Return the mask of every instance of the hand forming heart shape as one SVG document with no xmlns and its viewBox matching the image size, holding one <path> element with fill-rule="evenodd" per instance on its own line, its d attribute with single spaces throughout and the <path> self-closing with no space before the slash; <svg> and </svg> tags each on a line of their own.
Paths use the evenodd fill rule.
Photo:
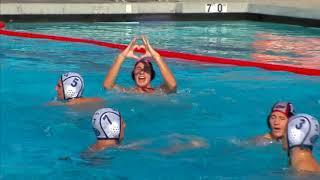
<svg viewBox="0 0 320 180">
<path fill-rule="evenodd" d="M 145 45 L 139 45 L 135 44 L 133 48 L 132 48 L 130 52 L 129 50 L 128 57 L 130 57 L 136 59 L 138 61 L 146 57 L 151 57 L 149 52 L 146 51 Z M 144 54 L 139 56 L 134 53 L 134 51 L 145 52 Z"/>
<path fill-rule="evenodd" d="M 144 44 L 142 45 L 135 44 L 138 38 L 139 37 L 135 37 L 130 43 L 124 51 L 122 52 L 125 57 L 129 57 L 138 60 L 140 60 L 146 57 L 151 57 L 150 49 L 149 45 L 150 46 L 147 40 L 143 35 L 142 38 Z M 140 56 L 138 56 L 133 52 L 135 51 L 141 52 L 143 53 L 144 51 L 144 54 Z"/>
<path fill-rule="evenodd" d="M 137 51 L 144 50 L 145 50 L 145 46 L 143 45 L 137 45 L 137 43 L 134 47 L 134 50 L 139 50 Z"/>
</svg>

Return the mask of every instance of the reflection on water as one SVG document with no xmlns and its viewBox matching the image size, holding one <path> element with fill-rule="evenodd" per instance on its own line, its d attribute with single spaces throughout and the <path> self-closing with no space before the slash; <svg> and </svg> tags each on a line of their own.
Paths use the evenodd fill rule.
<svg viewBox="0 0 320 180">
<path fill-rule="evenodd" d="M 251 54 L 251 58 L 256 61 L 259 62 L 277 64 L 283 64 L 295 66 L 300 67 L 309 68 L 320 69 L 320 37 L 299 37 L 278 35 L 267 33 L 258 33 L 256 36 L 257 40 L 252 44 L 252 48 L 254 48 L 256 52 Z"/>
<path fill-rule="evenodd" d="M 133 36 L 145 34 L 149 37 L 151 42 L 156 48 L 221 57 L 250 60 L 267 63 L 282 64 L 310 68 L 315 68 L 320 69 L 320 46 L 319 29 L 268 23 L 248 22 L 222 22 L 145 22 L 123 23 L 37 23 L 30 24 L 26 23 L 11 23 L 7 24 L 7 29 L 19 30 L 58 35 L 91 39 L 116 43 L 127 44 Z M 85 56 L 87 52 L 85 49 L 82 53 L 79 51 L 72 55 Z M 66 52 L 66 55 L 71 55 L 72 52 Z"/>
</svg>

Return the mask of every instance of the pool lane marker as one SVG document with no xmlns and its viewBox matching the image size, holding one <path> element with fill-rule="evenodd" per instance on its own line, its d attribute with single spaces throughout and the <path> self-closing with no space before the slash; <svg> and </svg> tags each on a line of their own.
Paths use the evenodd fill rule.
<svg viewBox="0 0 320 180">
<path fill-rule="evenodd" d="M 314 69 L 297 67 L 284 65 L 273 64 L 242 60 L 236 59 L 224 58 L 194 54 L 178 52 L 170 51 L 166 50 L 156 49 L 160 54 L 161 56 L 169 58 L 176 58 L 191 61 L 195 61 L 205 63 L 223 64 L 228 65 L 232 65 L 244 67 L 252 67 L 261 68 L 266 70 L 277 71 L 283 71 L 290 72 L 303 75 L 314 76 L 320 76 L 320 69 Z M 119 49 L 124 50 L 128 45 L 121 44 L 111 43 L 94 40 L 77 38 L 59 36 L 53 35 L 49 35 L 36 33 L 24 32 L 20 32 L 8 30 L 5 30 L 5 24 L 0 21 L 0 34 L 2 35 L 18 37 L 30 38 L 39 39 L 45 39 L 57 41 L 70 42 L 83 43 L 96 45 L 115 49 Z M 146 52 L 142 49 L 136 49 L 135 52 L 143 53 Z"/>
</svg>

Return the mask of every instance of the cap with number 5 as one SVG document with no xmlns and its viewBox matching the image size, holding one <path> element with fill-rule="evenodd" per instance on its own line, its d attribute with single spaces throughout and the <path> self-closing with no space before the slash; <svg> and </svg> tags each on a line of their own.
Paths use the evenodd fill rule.
<svg viewBox="0 0 320 180">
<path fill-rule="evenodd" d="M 80 74 L 73 72 L 69 72 L 61 75 L 61 79 L 64 96 L 64 99 L 67 100 L 69 99 L 81 97 L 83 92 L 84 86 L 84 81 Z"/>
</svg>

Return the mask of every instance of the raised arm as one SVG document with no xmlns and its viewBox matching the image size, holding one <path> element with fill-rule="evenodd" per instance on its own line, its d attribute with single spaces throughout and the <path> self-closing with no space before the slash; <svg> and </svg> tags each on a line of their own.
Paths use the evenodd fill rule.
<svg viewBox="0 0 320 180">
<path fill-rule="evenodd" d="M 136 45 L 136 42 L 137 38 L 135 37 L 130 43 L 125 50 L 122 51 L 116 58 L 114 62 L 105 77 L 103 87 L 106 89 L 112 89 L 116 87 L 115 81 L 116 79 L 122 64 L 125 59 L 125 58 L 130 57 L 130 58 L 139 59 L 133 52 Z"/>
<path fill-rule="evenodd" d="M 164 82 L 161 86 L 162 89 L 165 90 L 166 93 L 171 93 L 176 92 L 176 81 L 172 73 L 167 65 L 163 60 L 159 53 L 153 49 L 148 40 L 145 36 L 142 36 L 142 40 L 144 44 L 146 51 L 146 55 L 145 53 L 144 57 L 151 56 L 155 61 L 159 68 L 164 80 Z"/>
</svg>

